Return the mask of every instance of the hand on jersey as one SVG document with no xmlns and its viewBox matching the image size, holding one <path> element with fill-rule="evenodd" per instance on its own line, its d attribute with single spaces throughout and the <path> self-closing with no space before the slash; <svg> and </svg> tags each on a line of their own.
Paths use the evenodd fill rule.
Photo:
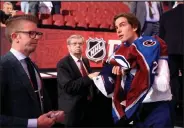
<svg viewBox="0 0 184 128">
<path fill-rule="evenodd" d="M 120 75 L 124 76 L 125 74 L 124 68 L 123 70 L 120 66 L 114 66 L 112 70 L 112 73 L 116 75 Z"/>
<path fill-rule="evenodd" d="M 95 72 L 90 74 L 87 76 L 91 79 L 93 79 L 93 78 L 98 76 L 100 72 Z"/>
</svg>

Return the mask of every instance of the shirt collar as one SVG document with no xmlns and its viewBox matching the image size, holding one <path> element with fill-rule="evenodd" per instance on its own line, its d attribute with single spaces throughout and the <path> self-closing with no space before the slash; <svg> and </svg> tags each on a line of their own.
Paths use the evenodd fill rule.
<svg viewBox="0 0 184 128">
<path fill-rule="evenodd" d="M 71 57 L 73 58 L 76 63 L 79 59 L 70 53 Z M 82 60 L 82 56 L 81 55 L 80 60 Z"/>
<path fill-rule="evenodd" d="M 26 56 L 20 52 L 12 48 L 11 47 L 10 52 L 12 52 L 13 55 L 20 61 L 26 58 Z"/>
</svg>

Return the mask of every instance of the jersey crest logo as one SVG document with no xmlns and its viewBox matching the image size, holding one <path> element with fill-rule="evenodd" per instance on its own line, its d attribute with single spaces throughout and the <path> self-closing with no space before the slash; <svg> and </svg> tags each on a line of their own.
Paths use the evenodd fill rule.
<svg viewBox="0 0 184 128">
<path fill-rule="evenodd" d="M 87 47 L 86 50 L 86 55 L 88 59 L 93 61 L 97 62 L 103 59 L 104 59 L 104 58 L 106 55 L 106 50 L 105 46 L 106 42 L 102 39 L 104 38 L 99 39 L 97 38 L 92 38 L 90 37 L 86 42 Z"/>
<path fill-rule="evenodd" d="M 156 41 L 151 40 L 147 40 L 143 42 L 143 45 L 147 47 L 150 47 L 155 45 L 156 43 Z"/>
</svg>

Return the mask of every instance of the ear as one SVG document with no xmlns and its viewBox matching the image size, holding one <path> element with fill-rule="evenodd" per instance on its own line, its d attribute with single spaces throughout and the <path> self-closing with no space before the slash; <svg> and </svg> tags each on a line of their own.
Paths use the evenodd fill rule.
<svg viewBox="0 0 184 128">
<path fill-rule="evenodd" d="M 135 28 L 134 26 L 133 31 L 136 32 L 138 28 L 136 26 Z"/>
<path fill-rule="evenodd" d="M 12 41 L 13 40 L 17 39 L 18 34 L 16 33 L 12 33 L 11 36 Z"/>
</svg>

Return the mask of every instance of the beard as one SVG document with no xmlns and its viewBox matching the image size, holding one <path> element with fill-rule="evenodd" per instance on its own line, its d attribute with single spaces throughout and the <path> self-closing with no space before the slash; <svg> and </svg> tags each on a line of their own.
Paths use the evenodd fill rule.
<svg viewBox="0 0 184 128">
<path fill-rule="evenodd" d="M 29 47 L 25 48 L 24 52 L 28 54 L 30 54 L 36 50 L 36 45 L 35 47 L 31 46 L 27 46 Z"/>
</svg>

